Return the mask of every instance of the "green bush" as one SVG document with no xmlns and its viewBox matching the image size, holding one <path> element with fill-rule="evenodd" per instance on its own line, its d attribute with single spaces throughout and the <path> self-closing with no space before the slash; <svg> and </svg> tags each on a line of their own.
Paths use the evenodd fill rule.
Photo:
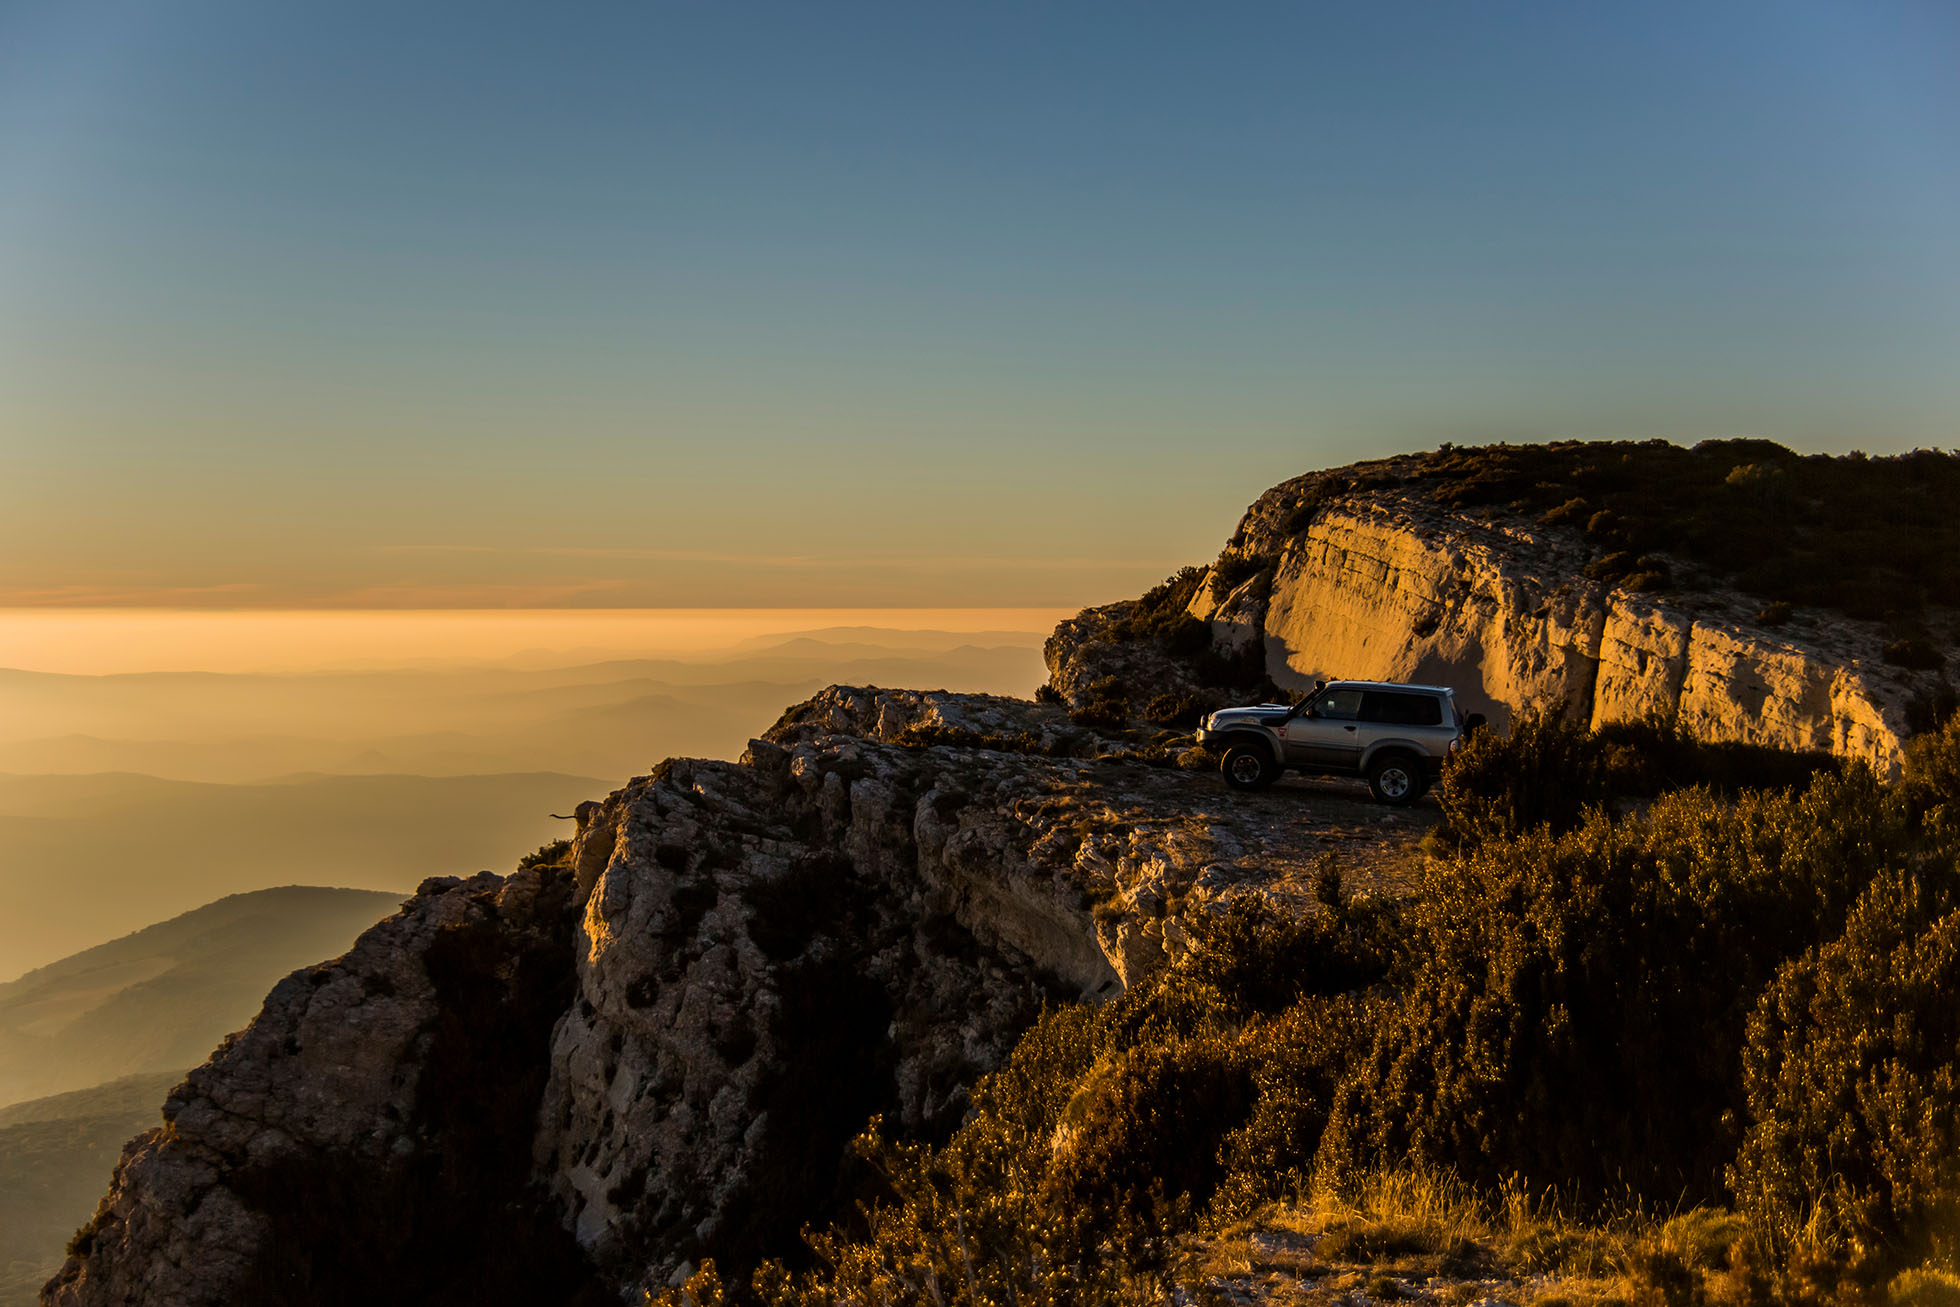
<svg viewBox="0 0 1960 1307">
<path fill-rule="evenodd" d="M 1482 731 L 1472 737 L 1445 769 L 1437 793 L 1443 816 L 1439 836 L 1457 847 L 1542 829 L 1556 835 L 1577 827 L 1589 809 L 1609 807 L 1617 800 L 1647 798 L 1696 784 L 1730 795 L 1752 790 L 1796 788 L 1838 765 L 1828 754 L 1789 752 L 1733 742 L 1705 744 L 1678 727 L 1655 718 L 1609 723 L 1591 732 L 1556 709 L 1534 709 L 1515 717 L 1508 732 Z"/>
<path fill-rule="evenodd" d="M 1411 971 L 1395 1016 L 1381 1027 L 1370 1056 L 1342 1089 L 1321 1161 L 1339 1172 L 1412 1159 L 1491 1185 L 1512 1174 L 1595 1202 L 1630 1192 L 1656 1200 L 1718 1200 L 1734 1141 L 1726 1116 L 1742 1106 L 1736 1071 L 1746 1012 L 1777 966 L 1820 937 L 1831 937 L 1865 882 L 1908 842 L 1869 772 L 1821 778 L 1804 794 L 1755 794 L 1724 802 L 1695 790 L 1663 797 L 1638 821 L 1615 822 L 1598 809 L 1562 837 L 1541 828 L 1485 843 L 1426 872 L 1411 908 L 1406 943 Z"/>
<path fill-rule="evenodd" d="M 1779 1247 L 1788 1248 L 1807 1239 L 1908 1265 L 1930 1255 L 1952 1264 L 1960 1252 L 1960 930 L 1960 879 L 1950 863 L 1884 873 L 1858 902 L 1842 935 L 1785 966 L 1754 1009 L 1741 1071 L 1750 1125 L 1730 1178 L 1745 1208 Z"/>
<path fill-rule="evenodd" d="M 1088 1077 L 1064 1110 L 1039 1196 L 1070 1254 L 1087 1259 L 1108 1241 L 1132 1264 L 1150 1265 L 1165 1236 L 1191 1224 L 1190 1214 L 1207 1206 L 1226 1174 L 1220 1151 L 1223 1140 L 1249 1116 L 1254 1095 L 1253 1052 L 1244 1041 L 1214 1030 L 1192 1038 L 1145 1044 L 1114 1058 L 1107 1073 Z"/>
<path fill-rule="evenodd" d="M 1273 566 L 1273 559 L 1255 555 L 1238 554 L 1229 552 L 1220 556 L 1212 569 L 1211 584 L 1213 593 L 1221 599 L 1237 589 L 1255 576 Z"/>
<path fill-rule="evenodd" d="M 1107 676 L 1085 688 L 1083 703 L 1069 713 L 1074 724 L 1088 727 L 1120 731 L 1127 726 L 1131 713 L 1125 685 L 1116 676 Z"/>
</svg>

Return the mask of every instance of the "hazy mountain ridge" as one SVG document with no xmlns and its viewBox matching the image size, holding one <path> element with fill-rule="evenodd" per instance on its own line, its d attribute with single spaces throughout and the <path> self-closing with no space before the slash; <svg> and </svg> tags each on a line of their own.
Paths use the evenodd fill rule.
<svg viewBox="0 0 1960 1307">
<path fill-rule="evenodd" d="M 0 976 L 234 891 L 286 879 L 406 891 L 426 875 L 474 872 L 563 833 L 549 816 L 612 787 L 614 777 L 644 772 L 664 755 L 733 757 L 789 703 L 841 678 L 1026 693 L 1043 675 L 1034 638 L 981 646 L 962 633 L 852 631 L 767 639 L 729 659 L 611 657 L 543 666 L 490 666 L 262 674 L 168 673 L 86 676 L 0 672 L 0 916 Z M 55 882 L 88 887 L 102 907 L 93 918 L 75 915 Z"/>
</svg>

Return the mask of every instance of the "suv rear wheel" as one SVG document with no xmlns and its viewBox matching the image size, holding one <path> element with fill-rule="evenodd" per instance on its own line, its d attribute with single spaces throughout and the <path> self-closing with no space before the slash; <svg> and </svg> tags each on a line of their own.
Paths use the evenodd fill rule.
<svg viewBox="0 0 1960 1307">
<path fill-rule="evenodd" d="M 1380 802 L 1394 806 L 1406 806 L 1420 797 L 1426 787 L 1415 760 L 1406 754 L 1394 753 L 1375 760 L 1369 767 L 1368 780 L 1373 797 Z"/>
<path fill-rule="evenodd" d="M 1237 744 L 1228 749 L 1221 763 L 1221 771 L 1229 786 L 1243 790 L 1259 790 L 1271 785 L 1277 778 L 1279 770 L 1270 754 L 1261 746 L 1250 744 Z"/>
</svg>

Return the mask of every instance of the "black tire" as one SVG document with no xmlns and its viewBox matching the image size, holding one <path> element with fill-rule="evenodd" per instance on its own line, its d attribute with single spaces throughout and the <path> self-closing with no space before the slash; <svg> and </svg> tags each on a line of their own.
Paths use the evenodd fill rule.
<svg viewBox="0 0 1960 1307">
<path fill-rule="evenodd" d="M 1225 754 L 1221 763 L 1221 773 L 1232 788 L 1249 791 L 1263 789 L 1271 785 L 1278 777 L 1279 770 L 1270 753 L 1263 747 L 1253 744 L 1238 744 L 1230 747 Z"/>
<path fill-rule="evenodd" d="M 1378 758 L 1369 765 L 1368 780 L 1372 795 L 1379 802 L 1392 806 L 1407 806 L 1421 796 L 1426 787 L 1417 759 L 1405 753 L 1393 753 Z"/>
</svg>

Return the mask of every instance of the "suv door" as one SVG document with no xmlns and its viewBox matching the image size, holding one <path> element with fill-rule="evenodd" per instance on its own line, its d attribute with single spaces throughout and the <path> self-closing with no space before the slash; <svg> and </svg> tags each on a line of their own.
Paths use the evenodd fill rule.
<svg viewBox="0 0 1960 1307">
<path fill-rule="evenodd" d="M 1308 767 L 1353 770 L 1358 764 L 1362 747 L 1359 724 L 1363 695 L 1360 689 L 1331 688 L 1318 696 L 1307 709 L 1287 720 L 1283 729 L 1288 764 Z"/>
</svg>

